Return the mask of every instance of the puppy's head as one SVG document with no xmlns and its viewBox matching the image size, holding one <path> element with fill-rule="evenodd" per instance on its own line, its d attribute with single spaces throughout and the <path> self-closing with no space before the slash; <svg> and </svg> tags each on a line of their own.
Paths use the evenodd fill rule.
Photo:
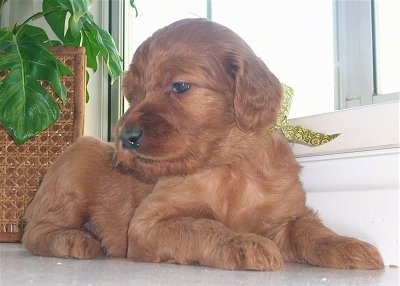
<svg viewBox="0 0 400 286">
<path fill-rule="evenodd" d="M 229 133 L 236 128 L 250 135 L 275 122 L 281 98 L 281 84 L 243 40 L 232 31 L 218 24 L 202 19 L 186 19 L 174 23 L 158 31 L 138 48 L 123 82 L 124 94 L 130 106 L 117 125 L 115 131 L 118 161 L 124 166 L 135 171 L 144 179 L 155 180 L 161 176 L 189 174 L 206 164 L 222 146 Z"/>
</svg>

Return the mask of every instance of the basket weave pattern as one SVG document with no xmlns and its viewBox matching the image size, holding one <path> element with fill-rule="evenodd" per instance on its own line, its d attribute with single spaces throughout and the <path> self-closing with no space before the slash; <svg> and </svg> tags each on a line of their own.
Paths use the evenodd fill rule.
<svg viewBox="0 0 400 286">
<path fill-rule="evenodd" d="M 62 81 L 67 89 L 67 101 L 64 106 L 49 85 L 45 82 L 41 83 L 53 96 L 61 108 L 60 117 L 56 123 L 22 145 L 16 145 L 4 129 L 0 126 L 0 208 L 0 242 L 15 242 L 21 240 L 23 225 L 22 218 L 28 204 L 34 196 L 47 169 L 61 152 L 82 134 L 83 128 L 83 123 L 85 95 L 85 56 L 83 48 L 72 48 L 60 47 L 52 50 L 58 59 L 73 71 L 74 76 L 63 76 Z"/>
</svg>

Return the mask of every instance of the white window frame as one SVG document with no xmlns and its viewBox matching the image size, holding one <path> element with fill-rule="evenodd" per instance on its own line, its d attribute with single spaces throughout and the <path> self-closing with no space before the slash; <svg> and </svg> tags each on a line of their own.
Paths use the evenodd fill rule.
<svg viewBox="0 0 400 286">
<path fill-rule="evenodd" d="M 336 105 L 335 109 L 341 110 L 347 108 L 372 104 L 372 98 L 374 93 L 373 70 L 373 61 L 371 8 L 370 1 L 349 1 L 335 0 L 334 16 L 336 24 L 334 33 L 336 38 L 335 69 L 335 75 L 336 89 L 335 91 Z"/>
<path fill-rule="evenodd" d="M 127 57 L 132 57 L 132 55 L 126 55 L 125 48 L 125 11 L 126 5 L 125 0 L 121 1 L 110 1 L 108 4 L 110 8 L 105 11 L 108 11 L 111 18 L 110 21 L 110 32 L 113 37 L 115 44 L 121 55 L 123 59 Z M 113 135 L 113 130 L 124 111 L 124 98 L 122 92 L 122 77 L 120 77 L 115 83 L 111 85 L 110 89 L 109 104 L 109 109 L 108 136 L 107 140 L 112 141 L 114 140 Z M 128 69 L 124 61 L 123 66 L 124 71 Z"/>
<path fill-rule="evenodd" d="M 335 66 L 335 109 L 340 110 L 354 107 L 386 102 L 395 100 L 399 100 L 399 96 L 400 92 L 389 94 L 376 94 L 374 86 L 374 47 L 372 31 L 374 26 L 372 16 L 372 0 L 365 0 L 361 1 L 357 0 L 335 0 L 333 5 L 335 5 L 334 16 L 336 24 L 334 33 L 336 38 L 336 52 L 334 56 Z"/>
</svg>

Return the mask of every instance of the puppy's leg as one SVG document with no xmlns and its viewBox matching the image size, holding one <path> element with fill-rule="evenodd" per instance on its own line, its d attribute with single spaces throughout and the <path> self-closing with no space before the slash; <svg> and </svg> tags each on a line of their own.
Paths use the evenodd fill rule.
<svg viewBox="0 0 400 286">
<path fill-rule="evenodd" d="M 138 261 L 151 262 L 165 262 L 183 264 L 195 264 L 226 269 L 278 270 L 282 265 L 283 260 L 278 248 L 271 240 L 255 234 L 240 234 L 231 231 L 222 224 L 214 220 L 205 218 L 204 209 L 196 210 L 198 206 L 187 209 L 175 208 L 165 204 L 146 200 L 136 211 L 130 225 L 128 236 L 128 258 Z"/>
<path fill-rule="evenodd" d="M 342 269 L 382 269 L 384 266 L 382 259 L 377 249 L 373 246 L 365 242 L 352 238 L 338 235 L 323 225 L 320 220 L 313 211 L 308 210 L 304 215 L 291 222 L 286 230 L 285 239 L 287 245 L 282 245 L 282 252 L 288 261 L 306 263 L 318 266 Z"/>
<path fill-rule="evenodd" d="M 59 228 L 51 224 L 47 225 L 43 224 L 32 228 L 27 232 L 31 231 L 32 233 L 24 236 L 23 241 L 24 246 L 34 255 L 68 258 L 88 259 L 96 257 L 100 251 L 100 243 L 87 232 L 83 230 Z"/>
<path fill-rule="evenodd" d="M 49 256 L 69 258 L 89 259 L 97 256 L 100 250 L 100 244 L 88 231 L 84 230 L 82 226 L 84 223 L 85 216 L 82 203 L 78 197 L 74 198 L 72 193 L 62 189 L 54 190 L 44 188 L 42 188 L 28 208 L 25 217 L 27 222 L 22 240 L 23 244 L 32 254 L 42 256 Z"/>
<path fill-rule="evenodd" d="M 94 153 L 93 150 L 102 150 L 101 146 L 92 139 L 87 139 L 83 138 L 61 155 L 49 169 L 45 175 L 41 185 L 37 193 L 27 209 L 24 217 L 26 224 L 22 240 L 25 247 L 33 254 L 42 256 L 71 257 L 83 259 L 93 258 L 99 254 L 100 248 L 100 244 L 83 226 L 88 218 L 88 183 L 94 180 L 90 177 L 94 168 L 89 166 L 84 162 L 90 162 L 101 156 Z"/>
</svg>

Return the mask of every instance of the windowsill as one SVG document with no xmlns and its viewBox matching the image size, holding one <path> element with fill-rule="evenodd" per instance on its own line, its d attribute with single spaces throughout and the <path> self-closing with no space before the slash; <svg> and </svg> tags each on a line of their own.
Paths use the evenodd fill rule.
<svg viewBox="0 0 400 286">
<path fill-rule="evenodd" d="M 303 166 L 302 179 L 307 192 L 327 192 L 334 191 L 400 189 L 399 176 L 400 149 L 399 142 L 399 101 L 396 101 L 334 112 L 289 120 L 291 124 L 302 125 L 312 130 L 323 132 L 328 134 L 341 133 L 339 137 L 324 145 L 317 147 L 312 147 L 293 143 L 293 149 L 298 162 Z"/>
<path fill-rule="evenodd" d="M 324 145 L 317 147 L 311 147 L 299 144 L 294 144 L 293 149 L 296 157 L 302 157 L 319 155 L 338 154 L 361 151 L 372 150 L 378 150 L 399 147 L 399 114 L 400 100 L 391 102 L 354 108 L 323 114 L 293 119 L 289 120 L 290 124 L 304 126 L 314 131 L 323 132 L 328 134 L 341 133 L 341 135 L 332 141 Z"/>
</svg>

